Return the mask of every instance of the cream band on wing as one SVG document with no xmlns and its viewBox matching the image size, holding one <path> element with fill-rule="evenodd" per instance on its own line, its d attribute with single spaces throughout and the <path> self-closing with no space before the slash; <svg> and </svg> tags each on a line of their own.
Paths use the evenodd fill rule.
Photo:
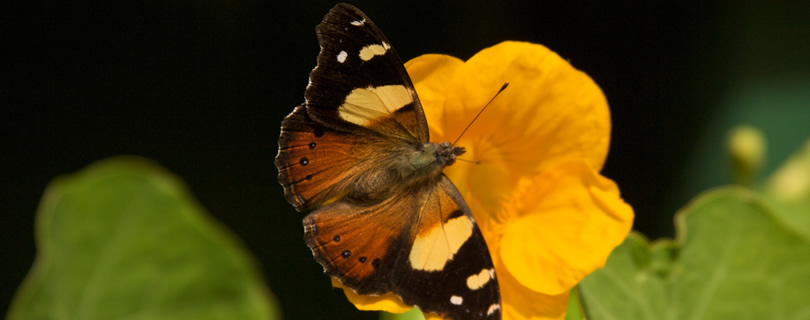
<svg viewBox="0 0 810 320">
<path fill-rule="evenodd" d="M 409 258 L 412 268 L 425 271 L 441 271 L 447 262 L 451 260 L 461 247 L 471 236 L 473 232 L 473 222 L 465 216 L 461 216 L 450 220 L 443 224 L 439 223 L 433 228 L 416 236 L 415 240 L 410 252 Z"/>
<path fill-rule="evenodd" d="M 371 120 L 378 119 L 392 114 L 397 110 L 413 102 L 413 99 L 408 89 L 402 85 L 388 85 L 377 87 L 359 88 L 352 90 L 346 97 L 343 104 L 339 107 L 338 112 L 341 118 L 344 120 L 358 125 L 365 126 L 369 124 Z"/>
<path fill-rule="evenodd" d="M 363 47 L 359 52 L 359 56 L 361 60 L 366 61 L 371 60 L 374 56 L 383 55 L 391 48 L 389 44 L 383 41 L 382 44 L 374 44 Z"/>
</svg>

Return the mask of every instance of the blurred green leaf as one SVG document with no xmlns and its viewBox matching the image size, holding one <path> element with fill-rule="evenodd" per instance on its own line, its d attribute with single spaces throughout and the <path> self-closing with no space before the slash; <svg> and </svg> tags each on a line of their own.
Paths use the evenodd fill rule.
<svg viewBox="0 0 810 320">
<path fill-rule="evenodd" d="M 397 314 L 386 312 L 380 312 L 380 319 L 383 320 L 424 320 L 425 318 L 423 314 L 419 308 L 415 308 L 403 313 Z"/>
<path fill-rule="evenodd" d="M 111 319 L 276 319 L 278 314 L 276 303 L 258 273 L 253 259 L 234 236 L 210 217 L 191 196 L 179 179 L 151 162 L 138 158 L 121 157 L 98 162 L 76 174 L 59 178 L 50 184 L 46 190 L 36 216 L 36 236 L 38 255 L 32 269 L 13 299 L 8 316 L 9 320 L 46 319 L 106 320 Z"/>
<path fill-rule="evenodd" d="M 741 188 L 724 188 L 701 195 L 678 214 L 676 226 L 679 232 L 677 241 L 659 241 L 651 245 L 639 234 L 631 234 L 611 255 L 605 267 L 588 276 L 579 285 L 587 320 L 610 319 L 810 319 L 810 305 L 807 301 L 810 290 L 810 239 L 788 224 L 755 193 Z"/>
<path fill-rule="evenodd" d="M 762 191 L 766 199 L 776 208 L 778 213 L 784 218 L 789 226 L 794 227 L 806 237 L 810 238 L 810 141 L 807 141 L 801 150 L 789 158 L 766 182 Z"/>
</svg>

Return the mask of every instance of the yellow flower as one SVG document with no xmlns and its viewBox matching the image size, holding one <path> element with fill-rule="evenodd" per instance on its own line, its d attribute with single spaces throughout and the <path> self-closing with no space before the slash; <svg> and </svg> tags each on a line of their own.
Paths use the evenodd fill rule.
<svg viewBox="0 0 810 320">
<path fill-rule="evenodd" d="M 519 42 L 504 42 L 480 52 L 466 62 L 446 55 L 422 55 L 405 64 L 414 83 L 430 126 L 431 142 L 454 141 L 480 110 L 507 81 L 511 84 L 492 103 L 457 143 L 468 151 L 462 158 L 481 162 L 477 164 L 459 161 L 443 170 L 460 191 L 471 209 L 486 239 L 500 282 L 504 319 L 564 319 L 570 289 L 591 272 L 603 266 L 610 252 L 625 238 L 632 226 L 633 209 L 621 199 L 616 184 L 598 173 L 604 163 L 609 146 L 610 118 L 606 100 L 600 89 L 589 77 L 543 46 Z M 359 296 L 344 288 L 350 300 L 360 309 L 402 312 L 410 309 L 392 295 L 377 297 Z"/>
</svg>

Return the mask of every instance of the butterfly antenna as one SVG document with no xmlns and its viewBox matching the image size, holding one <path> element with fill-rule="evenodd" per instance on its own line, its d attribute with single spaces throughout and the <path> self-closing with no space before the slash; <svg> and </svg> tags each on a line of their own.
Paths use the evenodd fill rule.
<svg viewBox="0 0 810 320">
<path fill-rule="evenodd" d="M 469 160 L 461 158 L 455 158 L 456 161 L 462 161 L 464 162 L 476 164 L 480 164 L 480 160 Z"/>
<path fill-rule="evenodd" d="M 463 135 L 478 118 L 483 112 L 492 102 L 496 97 L 508 87 L 509 83 L 507 80 L 499 90 L 479 112 L 475 117 L 462 132 L 452 145 L 453 147 Z"/>
</svg>

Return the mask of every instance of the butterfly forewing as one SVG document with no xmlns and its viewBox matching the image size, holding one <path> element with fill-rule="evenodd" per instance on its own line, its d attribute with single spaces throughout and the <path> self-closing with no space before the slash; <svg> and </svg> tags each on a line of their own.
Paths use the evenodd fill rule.
<svg viewBox="0 0 810 320">
<path fill-rule="evenodd" d="M 305 94 L 306 104 L 296 108 L 283 122 L 276 163 L 287 200 L 299 210 L 314 209 L 304 220 L 304 239 L 324 271 L 359 294 L 377 295 L 392 292 L 406 303 L 451 319 L 501 319 L 501 308 L 498 283 L 486 243 L 468 207 L 457 190 L 441 170 L 453 161 L 446 157 L 455 152 L 442 153 L 439 144 L 428 143 L 428 129 L 420 103 L 402 63 L 388 41 L 370 19 L 357 9 L 340 3 L 329 12 L 317 29 L 322 49 Z"/>
<path fill-rule="evenodd" d="M 310 82 L 305 94 L 310 115 L 315 120 L 335 129 L 348 131 L 363 132 L 370 129 L 378 133 L 417 142 L 427 142 L 429 138 L 428 129 L 419 100 L 402 62 L 385 37 L 369 18 L 359 10 L 347 4 L 338 4 L 325 17 L 322 23 L 316 29 L 321 48 L 317 66 L 310 75 Z"/>
<path fill-rule="evenodd" d="M 361 152 L 369 148 L 357 148 L 356 145 L 367 144 L 371 138 L 334 130 L 313 121 L 308 115 L 305 106 L 299 106 L 282 121 L 282 131 L 279 140 L 279 150 L 275 163 L 279 170 L 279 181 L 284 187 L 286 199 L 299 210 L 311 209 L 340 194 L 360 173 L 361 164 L 366 161 L 375 161 L 380 154 Z"/>
</svg>

